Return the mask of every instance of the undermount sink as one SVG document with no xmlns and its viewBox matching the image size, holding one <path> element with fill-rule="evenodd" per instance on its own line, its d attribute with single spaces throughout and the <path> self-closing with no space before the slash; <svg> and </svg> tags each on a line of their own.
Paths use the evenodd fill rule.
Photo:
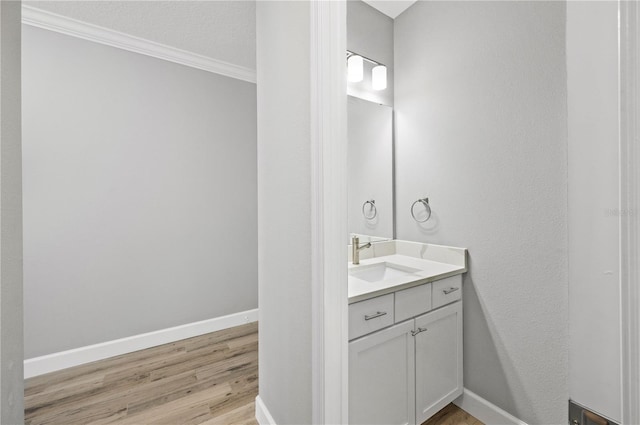
<svg viewBox="0 0 640 425">
<path fill-rule="evenodd" d="M 410 276 L 421 270 L 387 262 L 378 263 L 356 267 L 349 270 L 349 275 L 356 278 L 370 282 L 378 282 L 401 277 Z"/>
</svg>

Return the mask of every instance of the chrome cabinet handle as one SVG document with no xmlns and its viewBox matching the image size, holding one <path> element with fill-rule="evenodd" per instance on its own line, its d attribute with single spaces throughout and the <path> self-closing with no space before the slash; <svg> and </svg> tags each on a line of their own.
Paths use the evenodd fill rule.
<svg viewBox="0 0 640 425">
<path fill-rule="evenodd" d="M 418 330 L 416 331 L 411 330 L 411 335 L 414 336 L 418 335 L 419 333 L 424 332 L 428 330 L 428 328 L 424 328 L 418 327 Z"/>
<path fill-rule="evenodd" d="M 378 311 L 377 313 L 370 315 L 365 315 L 364 318 L 367 321 L 378 317 L 383 316 L 387 314 L 387 312 L 380 312 Z"/>
<path fill-rule="evenodd" d="M 447 295 L 460 289 L 461 288 L 452 287 L 451 288 L 445 289 L 443 291 L 444 294 Z"/>
</svg>

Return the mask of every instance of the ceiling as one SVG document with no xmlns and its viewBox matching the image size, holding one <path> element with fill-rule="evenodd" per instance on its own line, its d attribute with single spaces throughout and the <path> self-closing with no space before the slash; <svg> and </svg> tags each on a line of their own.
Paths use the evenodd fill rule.
<svg viewBox="0 0 640 425">
<path fill-rule="evenodd" d="M 85 1 L 24 1 L 25 4 L 88 23 L 96 25 L 222 61 L 252 69 L 256 69 L 256 14 L 255 1 Z"/>
<path fill-rule="evenodd" d="M 386 15 L 394 19 L 398 16 L 418 0 L 363 0 L 363 1 L 376 9 Z"/>
</svg>

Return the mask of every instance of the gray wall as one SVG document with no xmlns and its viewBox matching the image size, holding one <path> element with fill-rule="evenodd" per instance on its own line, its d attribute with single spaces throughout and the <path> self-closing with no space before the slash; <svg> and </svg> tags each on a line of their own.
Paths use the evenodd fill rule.
<svg viewBox="0 0 640 425">
<path fill-rule="evenodd" d="M 256 85 L 40 29 L 23 27 L 23 104 L 24 252 L 25 354 L 28 358 L 257 308 L 256 127 Z"/>
<path fill-rule="evenodd" d="M 23 381 L 23 334 L 22 245 L 21 142 L 20 48 L 21 32 L 20 26 L 21 14 L 21 1 L 0 2 L 0 207 L 0 387 L 0 424 L 20 424 L 24 422 Z"/>
<path fill-rule="evenodd" d="M 348 94 L 386 105 L 393 106 L 394 88 L 394 41 L 393 37 L 394 27 L 394 20 L 359 0 L 348 0 L 347 5 L 347 49 L 358 53 L 387 66 L 387 89 L 378 91 L 371 89 L 371 72 L 372 64 L 365 62 L 365 69 L 364 80 L 359 83 L 348 82 Z"/>
<path fill-rule="evenodd" d="M 260 310 L 259 315 L 259 394 L 277 424 L 310 424 L 312 417 L 311 392 L 311 265 L 311 217 L 310 70 L 309 46 L 310 42 L 310 4 L 306 2 L 284 2 L 270 1 L 257 3 L 258 171 L 258 257 Z"/>
<path fill-rule="evenodd" d="M 567 63 L 568 83 L 569 257 L 570 395 L 572 399 L 620 423 L 622 418 L 621 406 L 620 275 L 620 198 L 618 87 L 618 4 L 614 2 L 567 2 Z"/>
<path fill-rule="evenodd" d="M 470 271 L 465 277 L 464 364 L 465 387 L 530 424 L 565 424 L 568 395 L 567 165 L 565 38 L 565 3 L 559 2 L 417 2 L 395 20 L 395 104 L 396 118 L 397 238 L 465 247 L 469 249 Z M 412 202 L 422 196 L 429 196 L 434 217 L 422 227 L 412 220 L 408 210 Z"/>
</svg>

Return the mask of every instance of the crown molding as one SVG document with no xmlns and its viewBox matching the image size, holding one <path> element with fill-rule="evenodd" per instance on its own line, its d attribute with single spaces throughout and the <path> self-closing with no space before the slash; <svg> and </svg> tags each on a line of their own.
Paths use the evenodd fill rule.
<svg viewBox="0 0 640 425">
<path fill-rule="evenodd" d="M 256 84 L 256 70 L 240 66 L 155 42 L 60 15 L 27 5 L 22 5 L 22 23 L 28 25 L 60 33 L 82 39 L 133 52 L 218 74 Z"/>
</svg>

